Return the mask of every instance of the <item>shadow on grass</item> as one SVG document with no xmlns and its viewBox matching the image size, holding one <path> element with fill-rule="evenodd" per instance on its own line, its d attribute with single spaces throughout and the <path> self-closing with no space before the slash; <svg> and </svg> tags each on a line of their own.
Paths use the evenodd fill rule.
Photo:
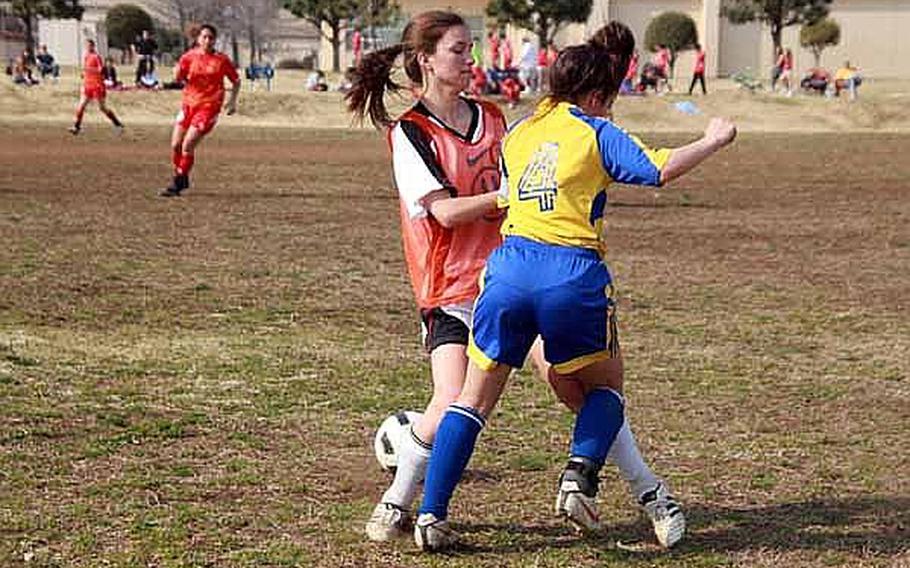
<svg viewBox="0 0 910 568">
<path fill-rule="evenodd" d="M 679 559 L 711 553 L 748 552 L 754 550 L 841 552 L 864 556 L 870 555 L 892 557 L 910 550 L 910 497 L 885 497 L 881 496 L 809 501 L 751 508 L 724 508 L 688 506 L 686 510 L 688 533 L 684 541 L 671 551 Z M 455 553 L 521 553 L 554 548 L 570 548 L 584 544 L 619 551 L 615 542 L 637 543 L 654 541 L 647 522 L 643 521 L 609 526 L 603 534 L 578 537 L 567 524 L 529 525 L 456 524 L 456 528 L 468 536 L 474 533 L 498 533 L 510 535 L 507 543 L 478 546 L 466 541 Z M 665 557 L 667 553 L 655 545 L 642 546 L 634 555 L 640 559 Z"/>
</svg>

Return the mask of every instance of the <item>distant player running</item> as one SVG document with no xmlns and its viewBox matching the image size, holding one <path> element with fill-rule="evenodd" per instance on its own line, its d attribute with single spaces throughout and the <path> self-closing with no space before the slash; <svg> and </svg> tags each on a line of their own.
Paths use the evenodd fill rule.
<svg viewBox="0 0 910 568">
<path fill-rule="evenodd" d="M 97 53 L 95 41 L 89 38 L 86 42 L 86 52 L 83 58 L 83 83 L 79 102 L 76 109 L 74 124 L 68 131 L 77 136 L 80 132 L 85 110 L 89 103 L 94 100 L 98 102 L 99 109 L 107 116 L 119 133 L 123 128 L 123 124 L 114 113 L 106 105 L 106 89 L 103 75 L 104 63 L 102 57 Z"/>
<path fill-rule="evenodd" d="M 173 129 L 171 144 L 174 173 L 172 183 L 160 195 L 167 197 L 178 196 L 189 187 L 189 175 L 193 167 L 195 150 L 201 141 L 215 127 L 223 104 L 227 115 L 232 115 L 236 110 L 236 103 L 240 88 L 240 79 L 232 62 L 225 54 L 215 51 L 217 31 L 213 25 L 205 24 L 200 29 L 196 38 L 196 45 L 178 60 L 175 80 L 184 84 L 182 106 Z M 224 83 L 225 77 L 233 84 L 228 102 L 224 105 L 225 90 Z"/>
<path fill-rule="evenodd" d="M 540 103 L 533 116 L 513 127 L 502 143 L 502 204 L 509 208 L 502 230 L 506 240 L 488 259 L 474 311 L 468 354 L 470 361 L 463 389 L 438 426 L 427 471 L 424 498 L 414 530 L 415 541 L 423 550 L 442 550 L 458 541 L 447 520 L 449 502 L 472 454 L 478 435 L 503 392 L 511 368 L 521 367 L 538 334 L 542 339 L 546 358 L 552 365 L 556 380 L 576 381 L 584 387 L 573 434 L 569 460 L 557 485 L 556 511 L 584 529 L 599 529 L 601 524 L 595 504 L 600 471 L 624 423 L 623 368 L 617 333 L 611 275 L 603 259 L 602 231 L 607 186 L 615 182 L 658 186 L 682 175 L 733 140 L 736 131 L 729 121 L 713 119 L 700 140 L 673 150 L 651 150 L 611 122 L 611 110 L 634 50 L 634 39 L 629 28 L 615 21 L 604 27 L 587 44 L 565 48 L 551 70 L 551 95 Z M 668 546 L 677 540 L 679 527 L 668 523 L 657 537 Z M 680 513 L 675 506 L 662 512 L 672 518 Z"/>
</svg>

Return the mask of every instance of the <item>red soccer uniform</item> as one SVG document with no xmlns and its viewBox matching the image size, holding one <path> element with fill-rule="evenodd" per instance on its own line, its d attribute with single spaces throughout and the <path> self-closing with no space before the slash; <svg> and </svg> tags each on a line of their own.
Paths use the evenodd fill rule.
<svg viewBox="0 0 910 568">
<path fill-rule="evenodd" d="M 704 74 L 705 70 L 705 50 L 698 50 L 696 57 L 696 61 L 694 71 L 695 74 Z"/>
<path fill-rule="evenodd" d="M 188 107 L 213 106 L 219 108 L 223 104 L 225 92 L 224 81 L 225 77 L 234 84 L 240 79 L 230 59 L 224 54 L 217 52 L 208 53 L 200 49 L 193 49 L 183 54 L 178 63 L 177 80 L 185 82 L 183 93 L 183 105 Z"/>
<path fill-rule="evenodd" d="M 235 84 L 240 78 L 230 59 L 224 54 L 217 52 L 210 53 L 199 49 L 192 49 L 184 54 L 179 60 L 176 77 L 178 81 L 185 82 L 183 93 L 183 103 L 181 111 L 176 120 L 185 130 L 192 126 L 205 133 L 209 132 L 216 124 L 225 96 L 224 78 Z"/>
<path fill-rule="evenodd" d="M 100 55 L 96 52 L 88 52 L 84 55 L 83 62 L 83 84 L 82 91 L 85 97 L 92 99 L 103 99 L 106 95 L 106 91 L 103 79 L 103 70 L 104 64 Z"/>
</svg>

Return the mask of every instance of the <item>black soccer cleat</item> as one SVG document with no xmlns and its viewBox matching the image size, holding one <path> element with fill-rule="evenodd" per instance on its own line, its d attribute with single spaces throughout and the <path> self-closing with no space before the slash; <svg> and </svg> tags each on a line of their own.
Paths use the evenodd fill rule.
<svg viewBox="0 0 910 568">
<path fill-rule="evenodd" d="M 160 196 L 167 197 L 173 197 L 180 196 L 181 192 L 189 187 L 189 179 L 187 175 L 183 174 L 175 175 L 170 185 L 160 193 Z"/>
</svg>

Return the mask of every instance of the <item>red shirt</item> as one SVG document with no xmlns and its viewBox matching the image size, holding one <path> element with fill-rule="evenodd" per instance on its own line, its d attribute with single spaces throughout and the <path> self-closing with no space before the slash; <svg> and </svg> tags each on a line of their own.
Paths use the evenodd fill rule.
<svg viewBox="0 0 910 568">
<path fill-rule="evenodd" d="M 83 86 L 86 88 L 98 88 L 104 86 L 103 79 L 103 70 L 104 64 L 100 55 L 96 52 L 88 52 L 84 55 L 83 62 Z"/>
<path fill-rule="evenodd" d="M 183 92 L 183 104 L 190 107 L 195 107 L 208 105 L 220 107 L 224 100 L 225 89 L 224 82 L 225 77 L 233 83 L 239 82 L 239 77 L 230 59 L 222 53 L 216 52 L 211 53 L 195 48 L 185 53 L 179 60 L 176 77 L 178 81 L 185 81 Z"/>
<path fill-rule="evenodd" d="M 660 69 L 666 73 L 669 68 L 670 54 L 668 49 L 664 48 L 657 52 L 655 60 L 655 65 Z"/>
<path fill-rule="evenodd" d="M 696 57 L 696 61 L 694 71 L 695 74 L 704 74 L 705 70 L 705 50 L 698 50 Z"/>
<path fill-rule="evenodd" d="M 625 78 L 633 82 L 638 72 L 638 55 L 634 53 L 631 57 Z"/>
</svg>

